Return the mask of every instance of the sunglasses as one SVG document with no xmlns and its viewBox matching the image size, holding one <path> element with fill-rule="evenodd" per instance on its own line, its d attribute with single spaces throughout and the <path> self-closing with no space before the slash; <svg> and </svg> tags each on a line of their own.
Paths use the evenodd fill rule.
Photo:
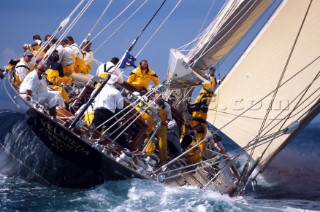
<svg viewBox="0 0 320 212">
<path fill-rule="evenodd" d="M 39 71 L 44 72 L 47 70 L 38 68 Z"/>
</svg>

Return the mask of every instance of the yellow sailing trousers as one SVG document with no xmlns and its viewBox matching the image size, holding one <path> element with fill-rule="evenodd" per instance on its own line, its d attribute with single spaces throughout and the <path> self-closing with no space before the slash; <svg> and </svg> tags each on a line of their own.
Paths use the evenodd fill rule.
<svg viewBox="0 0 320 212">
<path fill-rule="evenodd" d="M 160 162 L 166 162 L 168 153 L 167 152 L 167 127 L 163 125 L 158 129 L 156 136 L 157 134 L 159 149 L 159 156 Z M 147 146 L 146 151 L 146 152 L 149 156 L 149 154 L 153 153 L 156 148 L 155 144 L 152 142 Z"/>
<path fill-rule="evenodd" d="M 67 105 L 70 101 L 69 97 L 65 89 L 60 86 L 56 85 L 51 85 L 50 87 L 58 91 L 59 91 L 59 92 L 62 96 L 66 104 L 67 102 Z"/>
<path fill-rule="evenodd" d="M 164 162 L 166 162 L 168 153 L 167 152 L 167 127 L 163 125 L 162 125 L 157 132 L 159 148 L 159 158 L 161 163 Z"/>
<path fill-rule="evenodd" d="M 65 76 L 70 76 L 74 71 L 74 66 L 72 63 L 71 65 L 65 66 L 63 66 L 63 71 Z"/>
</svg>

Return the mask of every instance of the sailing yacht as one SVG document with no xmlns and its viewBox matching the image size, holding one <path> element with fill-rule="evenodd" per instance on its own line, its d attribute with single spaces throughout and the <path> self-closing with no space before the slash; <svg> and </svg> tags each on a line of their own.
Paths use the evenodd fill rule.
<svg viewBox="0 0 320 212">
<path fill-rule="evenodd" d="M 214 20 L 196 39 L 193 48 L 185 55 L 178 49 L 170 49 L 166 83 L 151 89 L 144 93 L 139 93 L 136 88 L 128 83 L 118 84 L 125 99 L 125 109 L 118 117 L 121 127 L 117 131 L 126 138 L 127 146 L 118 141 L 120 135 L 116 135 L 109 129 L 96 130 L 83 122 L 85 113 L 108 80 L 110 76 L 104 80 L 97 89 L 93 86 L 99 79 L 89 75 L 73 74 L 74 100 L 69 108 L 59 108 L 56 120 L 52 119 L 44 106 L 35 101 L 27 102 L 18 92 L 17 87 L 12 84 L 13 70 L 4 71 L 1 82 L 1 100 L 0 114 L 2 118 L 10 120 L 0 129 L 0 137 L 5 138 L 0 144 L 6 155 L 6 167 L 0 170 L 6 174 L 16 176 L 50 185 L 74 188 L 86 188 L 98 185 L 108 180 L 120 180 L 134 177 L 157 181 L 173 186 L 194 186 L 205 189 L 210 189 L 233 196 L 242 194 L 250 181 L 254 179 L 266 169 L 272 160 L 320 111 L 320 95 L 319 64 L 320 31 L 318 27 L 320 2 L 313 0 L 282 0 L 270 18 L 215 91 L 207 112 L 207 133 L 202 140 L 191 146 L 187 146 L 179 155 L 170 155 L 166 164 L 160 164 L 156 154 L 146 154 L 146 147 L 155 140 L 160 121 L 158 114 L 152 109 L 153 105 L 151 99 L 154 93 L 162 92 L 167 101 L 171 103 L 173 114 L 180 132 L 182 126 L 189 125 L 190 115 L 186 107 L 195 87 L 208 83 L 206 70 L 224 60 L 261 16 L 274 2 L 270 0 L 261 1 L 251 0 L 231 0 L 226 2 Z M 159 8 L 125 52 L 117 66 L 121 66 L 134 58 L 131 52 L 141 35 L 145 31 L 165 2 L 164 0 Z M 241 147 L 232 154 L 226 151 L 218 133 L 223 133 Z M 202 144 L 206 144 L 206 149 L 200 161 L 192 162 L 188 161 L 188 154 Z M 52 35 L 62 34 L 61 39 L 69 32 L 63 31 L 76 11 L 84 1 L 77 6 Z M 154 121 L 155 125 L 151 130 L 142 118 L 143 112 Z M 240 168 L 237 164 L 241 155 L 247 158 Z M 46 60 L 52 52 L 48 51 L 43 59 Z M 88 8 L 92 1 L 87 1 Z M 50 43 L 43 44 L 43 49 Z"/>
</svg>

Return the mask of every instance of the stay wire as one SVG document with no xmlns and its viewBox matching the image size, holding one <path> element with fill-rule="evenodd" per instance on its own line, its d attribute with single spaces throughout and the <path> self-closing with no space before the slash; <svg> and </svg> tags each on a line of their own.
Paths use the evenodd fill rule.
<svg viewBox="0 0 320 212">
<path fill-rule="evenodd" d="M 11 150 L 7 150 L 4 145 L 0 143 L 0 146 L 4 151 L 5 152 L 15 160 L 22 165 L 32 172 L 33 174 L 41 179 L 49 185 L 52 186 L 52 184 L 47 180 L 43 177 L 30 167 L 28 166 L 19 159 L 13 155 L 10 151 Z"/>
<path fill-rule="evenodd" d="M 105 39 L 103 43 L 99 45 L 93 53 L 95 53 L 105 45 L 111 38 L 112 37 L 133 17 L 147 2 L 149 0 L 145 0 L 129 17 L 115 30 L 111 34 L 107 39 Z M 126 10 L 128 8 L 127 6 Z M 113 22 L 115 20 L 114 18 Z M 109 23 L 108 27 L 110 25 Z"/>
<path fill-rule="evenodd" d="M 105 8 L 96 22 L 92 28 L 89 32 L 86 38 L 85 37 L 85 41 L 89 39 L 93 31 L 101 20 L 102 18 L 105 14 L 109 8 L 113 0 L 110 0 L 106 7 Z"/>
<path fill-rule="evenodd" d="M 297 44 L 297 42 L 299 38 L 303 27 L 307 16 L 311 6 L 312 2 L 312 0 L 311 0 L 306 12 L 304 18 L 301 23 L 299 30 L 297 34 L 294 42 L 285 65 L 278 81 L 277 87 L 273 93 L 273 95 L 263 121 L 260 127 L 260 129 L 256 137 L 256 140 L 259 139 L 261 132 L 262 134 L 263 129 L 271 110 L 276 96 L 281 86 L 282 81 L 285 73 L 286 73 L 288 65 L 291 60 L 292 55 Z M 253 150 L 251 150 L 250 156 L 252 156 L 254 151 L 254 147 Z"/>
<path fill-rule="evenodd" d="M 167 0 L 164 0 L 160 6 L 151 18 L 146 25 L 142 30 L 140 33 L 132 43 L 129 47 L 128 50 L 129 53 L 133 48 L 137 42 L 140 37 L 147 28 L 152 21 L 163 6 Z"/>
<path fill-rule="evenodd" d="M 137 58 L 143 50 L 149 43 L 155 35 L 160 29 L 167 20 L 172 14 L 176 9 L 182 0 L 179 0 L 178 2 L 168 15 L 163 21 L 160 25 L 152 35 L 149 39 L 144 45 L 141 49 L 136 55 Z"/>
</svg>

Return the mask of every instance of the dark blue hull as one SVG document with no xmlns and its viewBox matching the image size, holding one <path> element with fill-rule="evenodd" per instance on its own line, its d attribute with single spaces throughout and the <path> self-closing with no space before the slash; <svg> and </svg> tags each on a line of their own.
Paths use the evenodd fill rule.
<svg viewBox="0 0 320 212">
<path fill-rule="evenodd" d="M 123 165 L 119 163 L 113 158 L 109 157 L 75 134 L 56 122 L 51 120 L 50 117 L 32 108 L 18 94 L 7 79 L 3 79 L 1 83 L 0 108 L 0 140 L 1 150 L 0 172 L 8 176 L 20 177 L 26 180 L 55 186 L 73 188 L 86 188 L 98 185 L 103 183 L 107 180 L 119 180 L 133 177 L 144 178 L 143 176 Z"/>
</svg>

